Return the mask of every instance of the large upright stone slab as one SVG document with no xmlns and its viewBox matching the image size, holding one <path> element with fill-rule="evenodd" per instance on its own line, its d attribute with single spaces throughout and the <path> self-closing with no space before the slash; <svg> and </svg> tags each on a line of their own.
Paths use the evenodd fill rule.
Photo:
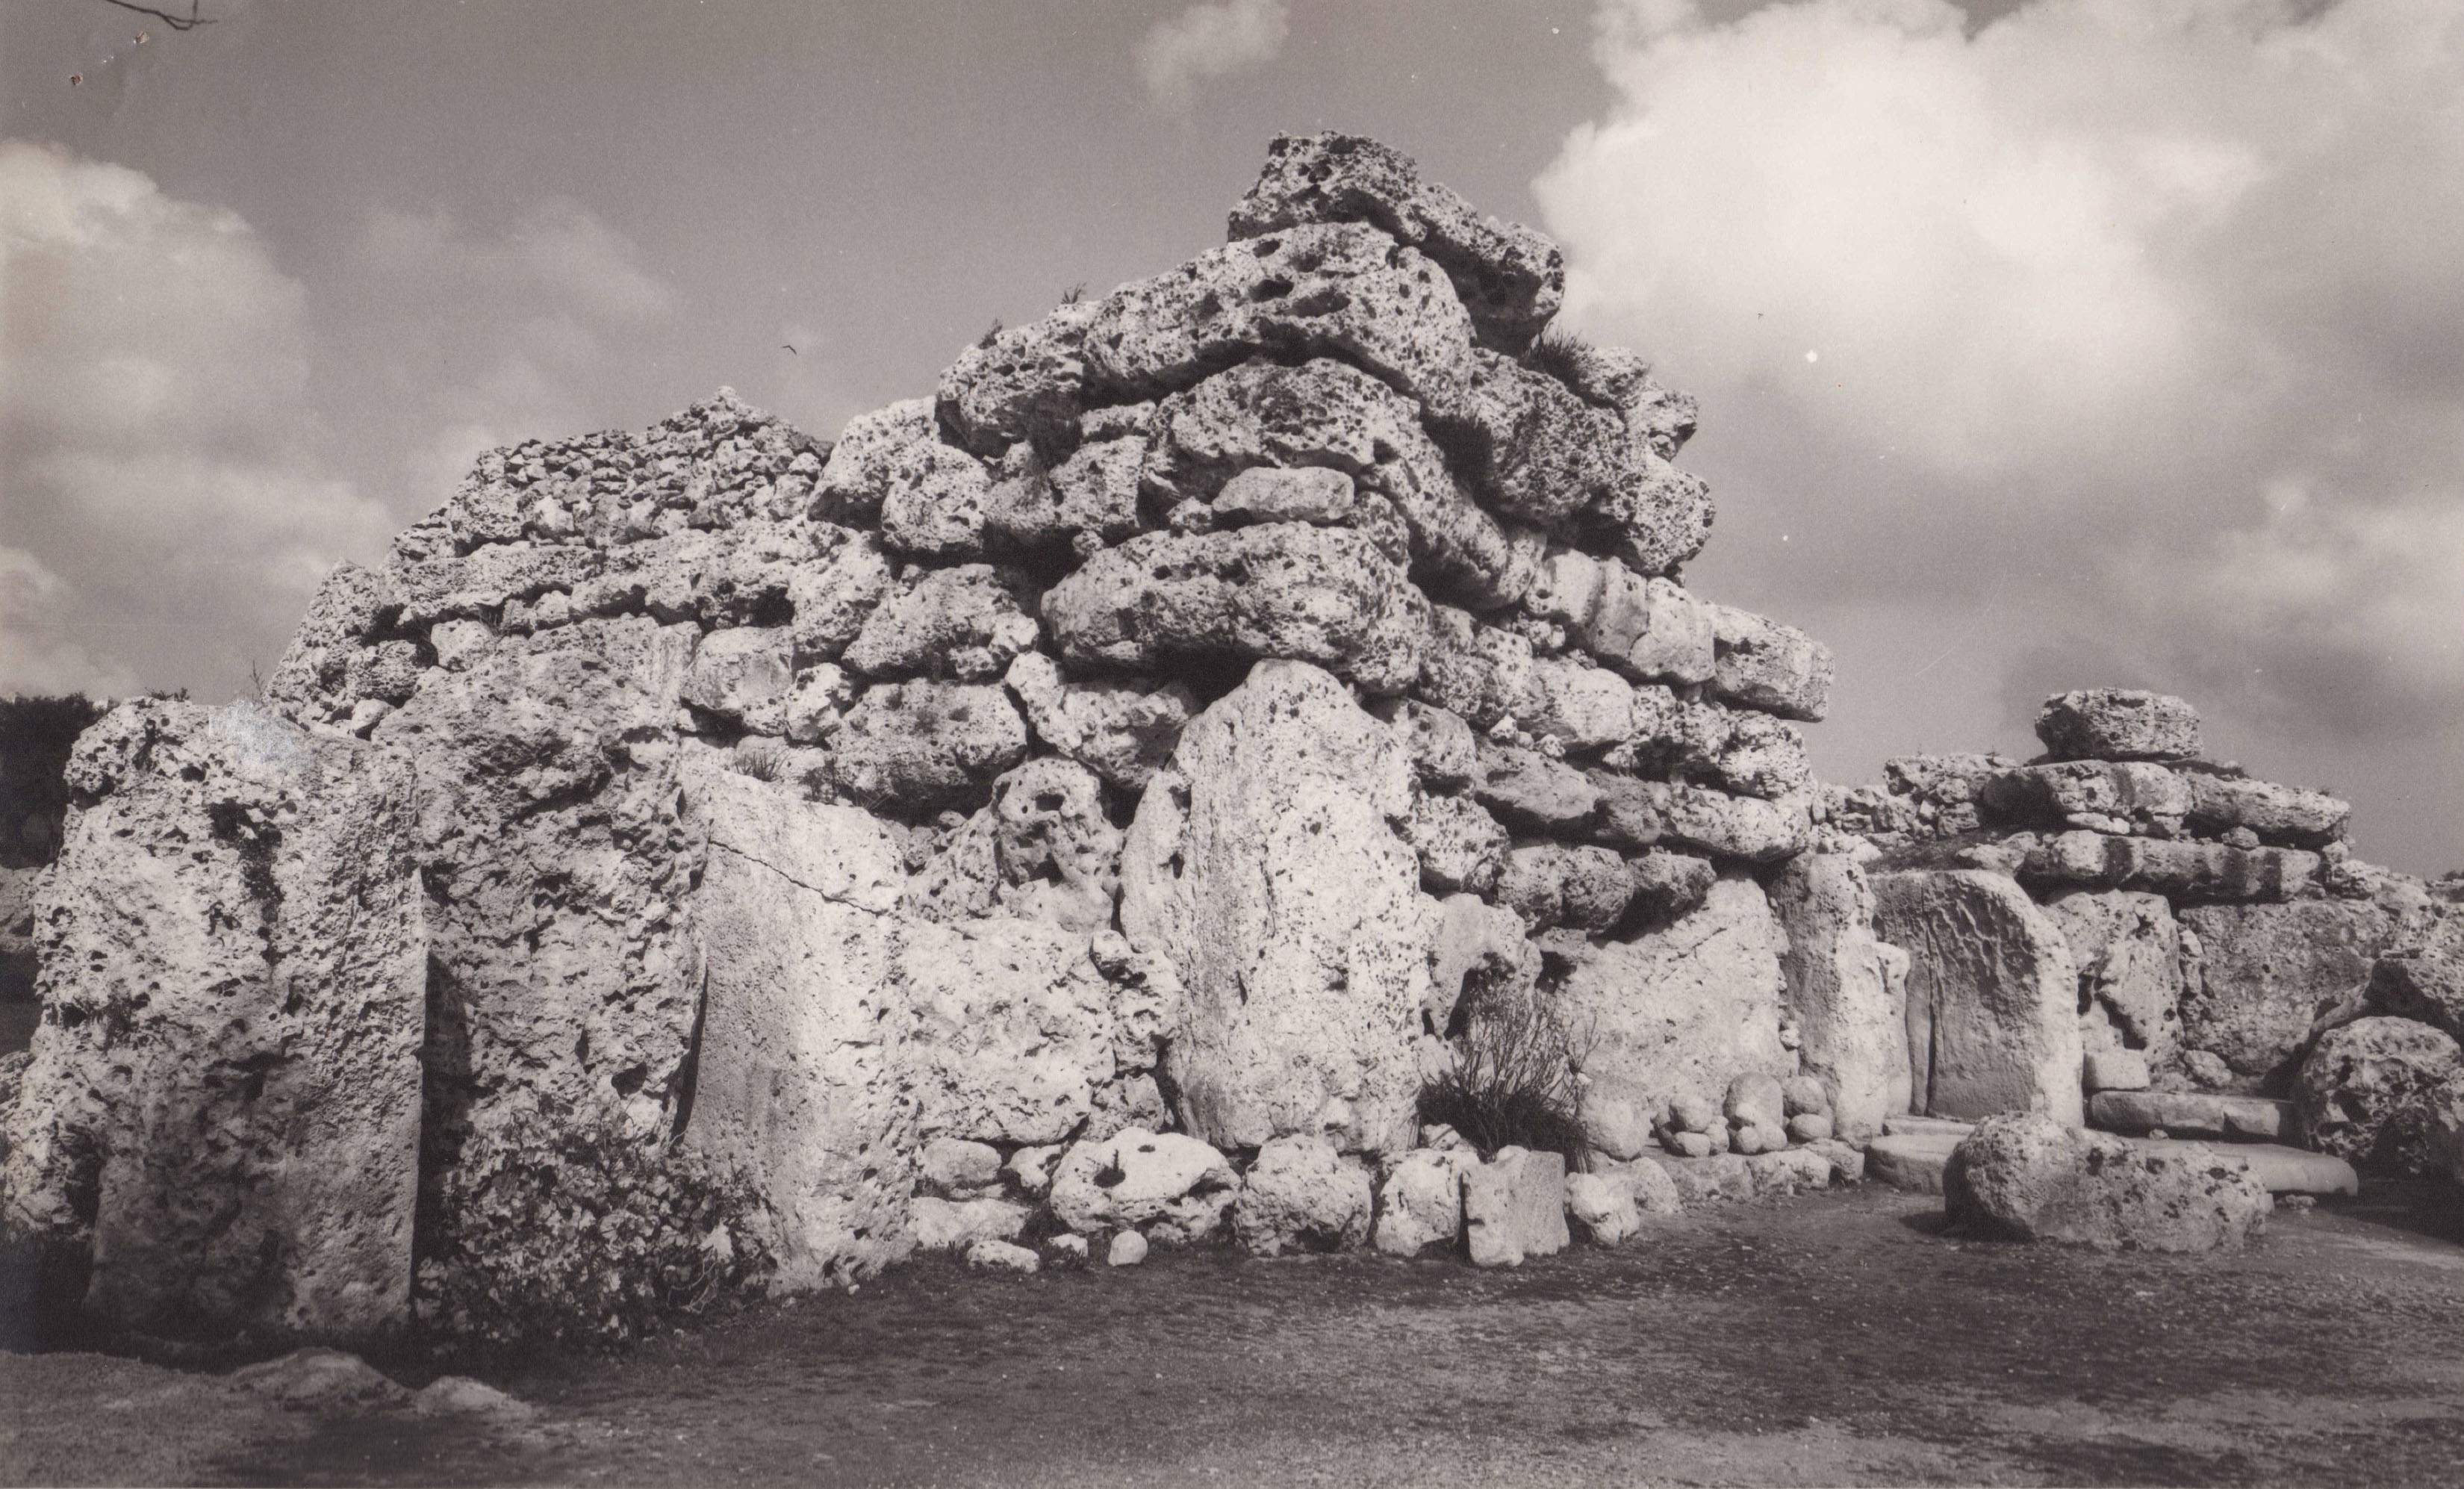
<svg viewBox="0 0 2464 1489">
<path fill-rule="evenodd" d="M 67 776 L 77 799 L 62 854 L 36 905 L 44 1016 L 7 1137 L 6 1203 L 10 1230 L 66 1250 L 91 1248 L 87 1311 L 109 1325 L 159 1334 L 224 1338 L 241 1331 L 368 1339 L 402 1328 L 409 1318 L 428 940 L 411 846 L 412 793 L 404 761 L 352 741 L 312 737 L 250 703 L 219 709 L 149 698 L 121 706 L 81 738 Z"/>
<path fill-rule="evenodd" d="M 2182 996 L 2181 1043 L 2186 1050 L 2209 1050 L 2232 1070 L 2232 1089 L 2288 1095 L 2299 1053 L 2321 1015 L 2360 1001 L 2378 957 L 2395 934 L 2394 918 L 2371 902 L 2322 899 L 2289 903 L 2193 907 L 2179 913 L 2182 924 L 2197 937 L 2200 955 Z"/>
<path fill-rule="evenodd" d="M 1283 1133 L 1315 1131 L 1338 1101 L 1341 1147 L 1397 1152 L 1410 1146 L 1419 1077 L 1413 1042 L 1426 988 L 1429 925 L 1417 857 L 1405 837 L 1415 764 L 1399 734 L 1360 708 L 1348 688 L 1315 666 L 1278 661 L 1256 666 L 1243 683 L 1188 724 L 1170 762 L 1143 795 L 1124 850 L 1121 922 L 1131 941 L 1169 961 L 1186 990 L 1179 1026 L 1169 1032 L 1164 1062 L 1188 1129 L 1220 1147 L 1257 1147 Z"/>
<path fill-rule="evenodd" d="M 2183 979 L 2180 929 L 2167 901 L 2161 895 L 2133 891 L 2068 891 L 2052 897 L 2044 909 L 2063 933 L 2080 979 L 2084 1036 L 2101 1046 L 2144 1051 L 2150 1066 L 2162 1070 L 2178 1054 Z"/>
<path fill-rule="evenodd" d="M 1785 985 L 1779 956 L 1784 935 L 1759 886 L 1749 877 L 1734 873 L 1716 882 L 1700 908 L 1664 928 L 1623 940 L 1594 943 L 1562 932 L 1546 940 L 1547 950 L 1573 965 L 1554 993 L 1559 1013 L 1584 1044 L 1580 1066 L 1595 1092 L 1631 1102 L 1654 1115 L 1664 1115 L 1673 1101 L 1691 1098 L 1715 1109 L 1731 1083 L 1740 1075 L 1795 1075 L 1795 1058 L 1780 1039 Z"/>
<path fill-rule="evenodd" d="M 695 772 L 686 790 L 691 818 L 709 834 L 710 855 L 691 913 L 705 970 L 693 1098 L 682 1124 L 685 1143 L 738 1169 L 767 1202 L 781 1285 L 794 1288 L 859 1281 L 908 1252 L 907 1200 L 913 1189 L 918 1102 L 901 1083 L 893 1036 L 905 1013 L 896 984 L 896 910 L 905 878 L 897 846 L 880 821 L 858 808 L 808 803 L 766 782 L 730 772 Z"/>
<path fill-rule="evenodd" d="M 1820 1079 L 1830 1095 L 1837 1134 L 1857 1141 L 1878 1134 L 1885 1118 L 1909 1110 L 1911 1079 L 1905 1002 L 1906 953 L 1879 940 L 1873 931 L 1876 901 L 1863 870 L 1846 854 L 1806 853 L 1789 862 L 1769 891 L 1788 943 L 1780 961 L 1800 1037 L 1800 1056 L 1806 1073 Z"/>
<path fill-rule="evenodd" d="M 1877 932 L 1910 955 L 1906 1003 L 1915 1103 L 1931 1115 L 1975 1120 L 2001 1112 L 2038 1109 L 2072 1127 L 2083 1121 L 2076 972 L 2057 927 L 2007 877 L 1978 869 L 1897 871 L 1876 876 Z"/>
</svg>

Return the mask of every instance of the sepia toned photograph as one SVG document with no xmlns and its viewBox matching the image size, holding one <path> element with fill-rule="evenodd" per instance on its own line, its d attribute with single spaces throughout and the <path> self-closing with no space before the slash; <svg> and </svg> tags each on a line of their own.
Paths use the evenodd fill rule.
<svg viewBox="0 0 2464 1489">
<path fill-rule="evenodd" d="M 2464 7 L 2415 0 L 0 0 L 0 1485 L 1237 1486 L 2457 1485 L 2464 1469 Z"/>
</svg>

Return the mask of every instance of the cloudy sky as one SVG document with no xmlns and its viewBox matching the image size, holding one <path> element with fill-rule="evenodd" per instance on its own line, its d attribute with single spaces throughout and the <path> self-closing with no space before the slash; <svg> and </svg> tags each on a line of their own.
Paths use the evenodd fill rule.
<svg viewBox="0 0 2464 1489">
<path fill-rule="evenodd" d="M 312 4 L 203 0 L 215 24 L 184 33 L 99 0 L 0 1 L 0 690 L 184 686 L 219 699 L 272 665 L 318 576 L 436 504 L 477 449 L 524 437 L 643 424 L 725 384 L 823 435 L 855 412 L 917 392 L 983 326 L 1166 268 L 1214 243 L 1273 133 L 1336 127 L 1382 137 L 1489 209 L 1545 228 L 1566 247 L 1573 326 L 1643 350 L 1705 406 L 1685 462 L 1713 481 L 1721 517 L 1692 587 L 1804 624 L 1837 649 L 1841 682 L 1816 761 L 1848 781 L 1912 749 L 2033 748 L 2026 721 L 2048 690 L 2099 683 L 2162 687 L 2203 706 L 2213 754 L 2354 798 L 2363 854 L 2422 872 L 2464 865 L 2464 11 L 2450 0 L 1002 0 Z"/>
</svg>

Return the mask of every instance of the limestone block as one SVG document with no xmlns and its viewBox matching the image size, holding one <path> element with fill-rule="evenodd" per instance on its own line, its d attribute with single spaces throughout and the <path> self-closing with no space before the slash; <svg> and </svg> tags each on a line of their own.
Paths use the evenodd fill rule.
<svg viewBox="0 0 2464 1489">
<path fill-rule="evenodd" d="M 1671 850 L 1649 848 L 1628 860 L 1628 870 L 1634 886 L 1633 911 L 1650 923 L 1664 924 L 1688 914 L 1701 906 L 1719 877 L 1717 867 L 1705 858 Z"/>
<path fill-rule="evenodd" d="M 1807 721 L 1819 721 L 1825 714 L 1834 670 L 1829 648 L 1793 627 L 1728 605 L 1710 605 L 1716 652 L 1714 673 L 1708 684 L 1709 693 L 1722 701 Z"/>
<path fill-rule="evenodd" d="M 1718 1103 L 1735 1078 L 1750 1073 L 1775 1077 L 1794 1073 L 1794 1056 L 1779 1040 L 1783 982 L 1778 957 L 1782 935 L 1769 903 L 1750 877 L 1723 877 L 1711 888 L 1702 908 L 1661 929 L 1596 946 L 1570 936 L 1549 940 L 1549 950 L 1572 964 L 1555 995 L 1557 1010 L 1573 1028 L 1587 1030 L 1593 1042 L 1580 1062 L 1583 1075 L 1659 1106 L 1682 1096 Z"/>
<path fill-rule="evenodd" d="M 2419 1019 L 2464 1040 L 2464 916 L 2450 914 L 2437 919 L 2414 940 L 2389 946 L 2373 966 L 2367 990 L 2371 1010 Z"/>
<path fill-rule="evenodd" d="M 2317 854 L 2302 850 L 2269 847 L 2243 848 L 2222 843 L 2112 836 L 2080 829 L 2039 840 L 2025 855 L 2017 872 L 2023 881 L 2049 893 L 2069 887 L 2137 889 L 2164 895 L 2178 906 L 2187 903 L 2275 902 L 2315 896 L 2320 890 L 2321 861 Z"/>
<path fill-rule="evenodd" d="M 1034 434 L 1067 428 L 1075 433 L 1085 378 L 1082 339 L 1094 306 L 1082 302 L 1064 305 L 1033 322 L 999 331 L 966 351 L 941 375 L 933 406 L 941 426 L 953 431 L 966 448 L 987 458 Z"/>
<path fill-rule="evenodd" d="M 1023 1229 L 1029 1214 L 1027 1207 L 999 1198 L 985 1197 L 957 1201 L 920 1195 L 911 1203 L 911 1216 L 917 1249 L 927 1251 L 964 1251 L 979 1240 L 1012 1241 Z"/>
<path fill-rule="evenodd" d="M 1436 1244 L 1451 1245 L 1461 1234 L 1463 1214 L 1463 1176 L 1479 1160 L 1466 1150 L 1416 1148 L 1393 1164 L 1379 1191 L 1375 1237 L 1375 1249 L 1392 1255 L 1414 1256 Z"/>
<path fill-rule="evenodd" d="M 1044 616 L 1065 658 L 1141 670 L 1164 662 L 1287 659 L 1326 667 L 1378 695 L 1399 693 L 1418 676 L 1427 641 L 1427 605 L 1417 587 L 1359 532 L 1278 522 L 1221 533 L 1148 533 L 1096 554 L 1045 596 Z"/>
<path fill-rule="evenodd" d="M 1511 841 L 1505 828 L 1474 800 L 1459 797 L 1425 795 L 1416 798 L 1404 835 L 1418 856 L 1423 886 L 1438 894 L 1462 889 L 1484 894 L 1495 887 L 1507 861 Z"/>
<path fill-rule="evenodd" d="M 1480 750 L 1472 798 L 1512 827 L 1551 836 L 1573 835 L 1588 821 L 1600 799 L 1600 788 L 1581 771 L 1538 752 L 1511 747 L 1484 745 Z"/>
<path fill-rule="evenodd" d="M 756 734 L 778 735 L 785 733 L 788 698 L 794 687 L 791 640 L 784 627 L 746 627 L 711 633 L 696 648 L 681 697 L 688 705 Z"/>
<path fill-rule="evenodd" d="M 985 1143 L 942 1135 L 925 1141 L 918 1157 L 919 1181 L 924 1193 L 947 1199 L 961 1200 L 978 1197 L 999 1190 L 1003 1160 L 999 1150 Z"/>
<path fill-rule="evenodd" d="M 891 561 L 872 536 L 865 535 L 842 541 L 825 560 L 798 566 L 788 581 L 788 597 L 793 612 L 791 633 L 799 659 L 809 661 L 836 659 L 859 635 L 873 610 L 895 586 Z"/>
<path fill-rule="evenodd" d="M 2006 877 L 1978 869 L 1898 871 L 1874 877 L 1878 935 L 1909 953 L 1907 988 L 1908 1046 L 1912 1057 L 1912 1104 L 1934 1115 L 1976 1120 L 1999 1112 L 2037 1109 L 2071 1125 L 2081 1121 L 2081 1050 L 2077 1013 L 2077 975 L 2059 930 Z"/>
<path fill-rule="evenodd" d="M 2084 1055 L 2083 1088 L 2090 1093 L 2112 1091 L 2140 1091 L 2147 1089 L 2153 1081 L 2149 1058 L 2144 1050 L 2105 1048 L 2087 1050 Z"/>
<path fill-rule="evenodd" d="M 1018 656 L 1034 648 L 1041 631 L 1034 614 L 1039 598 L 1031 581 L 1022 574 L 981 563 L 924 572 L 891 593 L 872 610 L 842 659 L 848 668 L 874 677 L 933 676 L 978 683 L 1000 677 Z"/>
<path fill-rule="evenodd" d="M 1636 730 L 1635 689 L 1612 671 L 1566 656 L 1534 659 L 1529 687 L 1515 713 L 1518 725 L 1536 736 L 1555 737 L 1570 751 L 1593 751 L 1627 741 Z"/>
<path fill-rule="evenodd" d="M 2419 1176 L 2437 1174 L 2446 1167 L 2436 1128 L 2436 1112 L 2464 1099 L 2464 1058 L 2455 1040 L 2442 1030 L 2409 1019 L 2371 1016 L 2322 1035 L 2301 1064 L 2294 1094 L 2299 1131 L 2307 1146 L 2346 1159 L 2362 1169 Z"/>
<path fill-rule="evenodd" d="M 2041 1113 L 2018 1112 L 1990 1118 L 1959 1145 L 1945 1174 L 1945 1208 L 1954 1221 L 2013 1239 L 2167 1252 L 2194 1252 L 2239 1246 L 2262 1230 L 2272 1205 L 2266 1190 L 2242 1168 L 2222 1163 L 2211 1150 L 2193 1143 L 2169 1151 L 2063 1125 Z"/>
<path fill-rule="evenodd" d="M 2051 754 L 2060 759 L 2151 760 L 2187 759 L 2200 752 L 2199 719 L 2193 708 L 2178 697 L 2136 690 L 2094 689 L 2071 691 L 2046 700 L 2035 721 L 2035 733 Z"/>
<path fill-rule="evenodd" d="M 1477 770 L 1477 742 L 1469 725 L 1461 717 L 1442 709 L 1413 699 L 1379 699 L 1369 711 L 1397 730 L 1409 748 L 1422 786 L 1434 791 L 1457 791 L 1469 784 Z"/>
<path fill-rule="evenodd" d="M 1530 643 L 1520 635 L 1477 622 L 1468 612 L 1440 604 L 1432 609 L 1427 651 L 1413 693 L 1419 699 L 1462 716 L 1477 730 L 1490 730 L 1523 705 L 1530 693 L 1533 659 Z"/>
<path fill-rule="evenodd" d="M 2147 1065 L 2160 1069 L 2172 1063 L 2180 1047 L 2183 960 L 2179 924 L 2164 897 L 2145 892 L 2071 890 L 2055 894 L 2043 907 L 2064 936 L 2080 978 L 2080 993 L 2090 1019 L 2100 1020 L 2123 1050 L 2140 1053 Z"/>
<path fill-rule="evenodd" d="M 2199 833 L 2220 836 L 2235 829 L 2248 829 L 2268 844 L 2315 849 L 2343 840 L 2351 811 L 2350 803 L 2321 793 L 2206 770 L 2187 770 L 2179 774 L 2189 790 L 2189 824 Z"/>
<path fill-rule="evenodd" d="M 1330 1099 L 1345 1101 L 1358 1125 L 1344 1146 L 1394 1151 L 1408 1148 L 1419 1076 L 1413 1044 L 1428 987 L 1428 938 L 1417 856 L 1397 827 L 1411 812 L 1413 765 L 1403 742 L 1325 670 L 1279 661 L 1253 668 L 1247 680 L 1189 724 L 1169 764 L 1141 799 L 1125 851 L 1121 925 L 1132 941 L 1168 961 L 1187 992 L 1183 1024 L 1167 1056 L 1187 1129 L 1228 1147 L 1257 1147 L 1285 1132 L 1313 1132 Z"/>
<path fill-rule="evenodd" d="M 2202 906 L 2180 911 L 2181 924 L 2196 935 L 2202 953 L 2182 995 L 2182 1045 L 2214 1053 L 2230 1066 L 2237 1088 L 2283 1095 L 2289 1088 L 2300 1052 L 2321 1016 L 2362 1000 L 2377 956 L 2387 948 L 2397 930 L 2393 918 L 2367 902 L 2311 900 L 2280 905 Z"/>
<path fill-rule="evenodd" d="M 1370 1173 L 1357 1160 L 1341 1155 L 1321 1136 L 1288 1133 L 1265 1143 L 1245 1174 L 1231 1214 L 1235 1237 L 1245 1251 L 1254 1256 L 1274 1256 L 1288 1251 L 1337 1251 L 1356 1248 L 1369 1238 L 1374 1196 Z"/>
<path fill-rule="evenodd" d="M 1891 974 L 1889 951 L 1875 934 L 1876 899 L 1863 871 L 1849 854 L 1806 853 L 1790 861 L 1771 887 L 1770 896 L 1788 944 L 1780 961 L 1787 985 L 1787 1005 L 1800 1032 L 1799 1055 L 1806 1072 L 1819 1082 L 1837 1132 L 1854 1140 L 1878 1133 L 1885 1117 L 1907 1111 L 1912 1093 L 1904 986 Z"/>
<path fill-rule="evenodd" d="M 1156 684 L 1116 679 L 1067 682 L 1051 658 L 1029 651 L 1012 663 L 1004 679 L 1038 738 L 1048 747 L 1092 770 L 1110 783 L 1131 791 L 1142 791 L 1169 755 L 1197 706 L 1195 695 L 1180 682 Z"/>
<path fill-rule="evenodd" d="M 1093 1116 L 1099 1096 L 1120 1069 L 1113 1042 L 1117 1018 L 1114 989 L 1089 959 L 1086 934 L 1054 925 L 1004 917 L 947 924 L 900 919 L 892 929 L 892 980 L 881 995 L 896 1000 L 884 1023 L 896 1041 L 890 1053 L 920 1132 L 988 1142 L 1047 1144 L 1062 1141 Z"/>
<path fill-rule="evenodd" d="M 1539 843 L 1513 848 L 1496 884 L 1497 902 L 1513 910 L 1536 931 L 1563 926 L 1591 934 L 1607 934 L 1622 921 L 1635 891 L 1634 878 L 1624 862 L 1615 851 L 1595 845 Z"/>
<path fill-rule="evenodd" d="M 1507 1147 L 1463 1174 L 1464 1226 L 1472 1260 L 1481 1267 L 1518 1266 L 1529 1257 L 1552 1255 L 1566 1248 L 1571 1238 L 1566 1220 L 1565 1163 L 1562 1154 Z"/>
<path fill-rule="evenodd" d="M 2246 1141 L 2273 1141 L 2293 1133 L 2290 1104 L 2260 1097 L 2206 1092 L 2159 1091 L 2147 1089 L 2101 1088 L 2089 1101 L 2088 1113 L 2094 1127 L 2133 1135 L 2160 1130 L 2171 1136 Z"/>
<path fill-rule="evenodd" d="M 913 558 L 948 562 L 974 558 L 981 556 L 985 515 L 991 493 L 991 477 L 982 463 L 959 449 L 929 438 L 897 447 L 885 457 L 887 482 L 880 512 L 879 539 L 889 551 Z"/>
<path fill-rule="evenodd" d="M 85 732 L 68 764 L 69 783 L 84 803 L 72 809 L 58 858 L 38 885 L 33 907 L 44 1013 L 1 1136 L 0 1201 L 12 1235 L 89 1256 L 86 1311 L 109 1326 L 220 1340 L 241 1330 L 359 1338 L 389 1335 L 409 1322 L 411 1216 L 417 1195 L 428 936 L 413 848 L 413 785 L 403 758 L 348 741 L 311 737 L 253 703 L 221 708 L 147 698 L 120 705 Z"/>
<path fill-rule="evenodd" d="M 2105 819 L 2128 824 L 2131 831 L 2170 837 L 2180 831 L 2194 800 L 2190 778 L 2152 762 L 2080 760 L 2017 767 L 1988 777 L 1977 795 L 1988 823 L 2024 827 L 2060 827 L 2078 825 L 2081 819 Z"/>
<path fill-rule="evenodd" d="M 917 681 L 877 686 L 868 690 L 847 713 L 834 738 L 828 770 L 836 786 L 860 803 L 919 810 L 970 806 L 986 799 L 993 779 L 1023 759 L 1028 743 L 1025 723 L 1000 686 Z"/>
<path fill-rule="evenodd" d="M 1563 295 L 1563 263 L 1556 247 L 1537 232 L 1481 214 L 1453 190 L 1421 179 L 1413 162 L 1388 147 L 1362 137 L 1325 133 L 1306 137 L 1279 136 L 1271 144 L 1263 173 L 1231 213 L 1230 233 L 1237 240 L 1310 223 L 1367 222 L 1423 253 L 1445 271 L 1484 342 L 1510 353 L 1528 346 L 1556 312 Z"/>
<path fill-rule="evenodd" d="M 891 491 L 895 458 L 909 446 L 938 439 L 933 400 L 912 398 L 850 419 L 832 448 L 813 494 L 814 515 L 856 527 L 877 524 L 883 504 Z"/>
<path fill-rule="evenodd" d="M 1597 524 L 1615 535 L 1615 556 L 1642 575 L 1661 577 L 1699 555 L 1707 543 L 1715 511 L 1706 482 L 1670 463 L 1646 429 L 1644 438 L 1630 442 L 1632 473 L 1597 499 L 1594 515 Z M 1635 429 L 1630 416 L 1626 424 L 1630 436 Z"/>
<path fill-rule="evenodd" d="M 1608 1175 L 1597 1173 L 1574 1173 L 1567 1176 L 1566 1210 L 1576 1229 L 1592 1243 L 1616 1247 L 1642 1230 L 1641 1212 L 1631 1186 Z"/>
<path fill-rule="evenodd" d="M 1080 1235 L 1135 1228 L 1154 1239 L 1187 1242 L 1212 1236 L 1236 1199 L 1241 1181 L 1221 1153 L 1194 1137 L 1130 1128 L 1110 1138 L 1071 1145 L 1053 1174 L 1049 1201 L 1053 1215 Z"/>
</svg>

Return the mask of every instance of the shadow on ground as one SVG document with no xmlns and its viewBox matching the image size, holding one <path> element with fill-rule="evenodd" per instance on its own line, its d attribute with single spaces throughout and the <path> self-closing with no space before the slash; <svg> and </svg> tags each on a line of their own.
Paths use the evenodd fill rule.
<svg viewBox="0 0 2464 1489">
<path fill-rule="evenodd" d="M 605 1356 L 536 1365 L 493 1378 L 544 1410 L 539 1425 L 504 1431 L 399 1416 L 303 1420 L 239 1396 L 218 1380 L 90 1356 L 0 1356 L 0 1478 L 19 1481 L 1159 1484 L 1199 1483 L 2452 1483 L 2464 1455 L 2464 1216 L 2445 1194 L 2394 1185 L 2340 1207 L 2278 1214 L 2260 1246 L 2212 1259 L 2109 1255 L 1968 1240 L 1939 1233 L 1937 1201 L 1862 1189 L 1674 1218 L 1625 1251 L 1576 1251 L 1508 1274 L 1365 1256 L 1256 1263 L 1221 1251 L 1162 1252 L 1139 1269 L 1000 1278 L 930 1261 L 847 1295 L 760 1308 L 716 1327 Z"/>
</svg>

